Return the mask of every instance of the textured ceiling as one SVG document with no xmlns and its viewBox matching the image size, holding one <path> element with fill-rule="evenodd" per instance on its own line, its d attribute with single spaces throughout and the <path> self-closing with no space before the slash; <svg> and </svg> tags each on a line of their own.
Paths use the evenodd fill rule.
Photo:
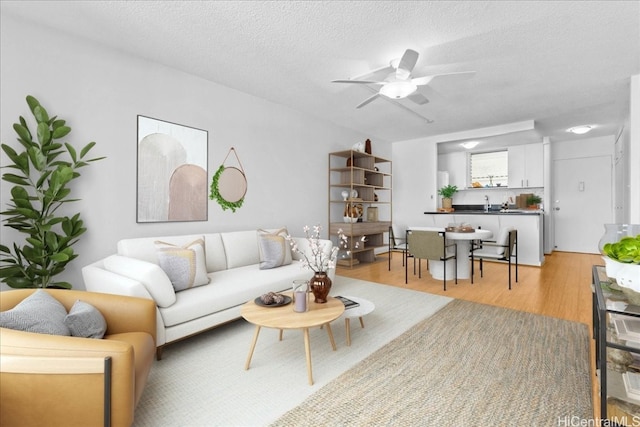
<svg viewBox="0 0 640 427">
<path fill-rule="evenodd" d="M 571 138 L 564 130 L 571 126 L 587 123 L 600 126 L 588 136 L 616 133 L 629 109 L 629 76 L 640 73 L 640 3 L 636 1 L 451 1 L 132 1 L 1 1 L 1 13 L 14 15 L 151 60 L 365 133 L 375 140 L 397 141 L 532 120 L 538 133 L 554 140 Z M 330 83 L 335 79 L 347 79 L 387 65 L 391 59 L 400 57 L 407 47 L 420 53 L 413 76 L 456 71 L 477 71 L 471 79 L 437 78 L 421 89 L 430 102 L 421 106 L 405 99 L 398 102 L 380 98 L 359 110 L 354 107 L 373 93 L 368 86 Z"/>
</svg>

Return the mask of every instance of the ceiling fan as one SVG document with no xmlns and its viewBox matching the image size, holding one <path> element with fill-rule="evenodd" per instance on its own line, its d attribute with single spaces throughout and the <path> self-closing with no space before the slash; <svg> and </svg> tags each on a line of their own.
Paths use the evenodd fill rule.
<svg viewBox="0 0 640 427">
<path fill-rule="evenodd" d="M 338 83 L 373 84 L 382 86 L 377 93 L 361 102 L 356 108 L 361 108 L 376 99 L 381 95 L 394 100 L 406 98 L 420 105 L 428 103 L 428 99 L 423 95 L 417 91 L 418 86 L 423 86 L 428 84 L 433 78 L 448 75 L 456 75 L 475 74 L 475 71 L 471 71 L 455 72 L 429 75 L 415 78 L 410 77 L 419 55 L 415 50 L 407 49 L 401 58 L 390 62 L 390 66 L 393 70 L 383 81 L 351 79 L 341 80 L 334 80 L 331 82 Z M 372 74 L 390 67 L 383 67 L 382 69 L 374 70 L 364 75 Z"/>
</svg>

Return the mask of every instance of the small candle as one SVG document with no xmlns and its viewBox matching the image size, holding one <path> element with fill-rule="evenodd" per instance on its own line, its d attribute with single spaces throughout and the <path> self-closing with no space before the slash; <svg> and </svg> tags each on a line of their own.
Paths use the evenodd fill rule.
<svg viewBox="0 0 640 427">
<path fill-rule="evenodd" d="M 294 294 L 294 311 L 299 312 L 305 312 L 307 309 L 307 295 L 306 291 L 296 291 Z"/>
</svg>

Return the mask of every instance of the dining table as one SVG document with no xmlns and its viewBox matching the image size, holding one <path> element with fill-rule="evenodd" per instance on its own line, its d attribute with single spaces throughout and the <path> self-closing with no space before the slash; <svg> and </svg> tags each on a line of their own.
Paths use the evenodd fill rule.
<svg viewBox="0 0 640 427">
<path fill-rule="evenodd" d="M 492 231 L 485 229 L 472 229 L 472 231 L 446 231 L 444 227 L 414 226 L 409 226 L 408 230 L 421 230 L 445 232 L 445 236 L 448 241 L 452 241 L 456 243 L 456 253 L 457 275 L 458 279 L 471 279 L 471 268 L 470 253 L 472 240 L 486 240 L 493 237 Z M 446 280 L 453 280 L 455 272 L 453 268 L 453 260 L 446 261 L 436 260 L 428 260 L 429 264 L 429 271 L 434 279 L 444 280 L 444 262 L 449 262 L 446 271 Z"/>
</svg>

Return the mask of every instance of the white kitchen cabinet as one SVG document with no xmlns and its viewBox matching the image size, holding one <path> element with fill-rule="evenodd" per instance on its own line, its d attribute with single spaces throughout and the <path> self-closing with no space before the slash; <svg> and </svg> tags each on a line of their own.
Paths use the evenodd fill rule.
<svg viewBox="0 0 640 427">
<path fill-rule="evenodd" d="M 508 158 L 508 186 L 511 188 L 522 188 L 543 187 L 543 144 L 540 143 L 512 146 L 508 148 L 509 157 Z"/>
<path fill-rule="evenodd" d="M 540 266 L 544 263 L 543 226 L 543 214 L 538 215 L 500 215 L 500 228 L 511 226 L 518 230 L 518 260 L 519 264 Z"/>
</svg>

